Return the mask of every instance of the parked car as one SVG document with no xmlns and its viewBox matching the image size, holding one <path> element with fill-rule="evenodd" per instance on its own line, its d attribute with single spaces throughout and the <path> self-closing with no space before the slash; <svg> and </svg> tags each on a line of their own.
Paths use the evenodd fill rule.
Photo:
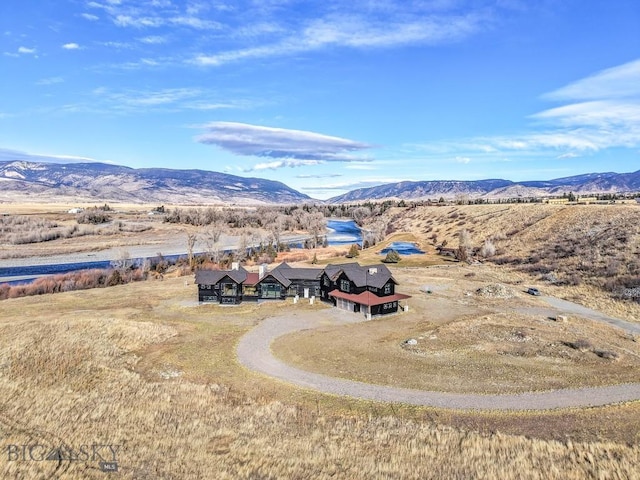
<svg viewBox="0 0 640 480">
<path fill-rule="evenodd" d="M 527 291 L 528 294 L 536 296 L 540 296 L 541 295 L 540 291 L 536 288 L 533 287 L 529 287 Z"/>
</svg>

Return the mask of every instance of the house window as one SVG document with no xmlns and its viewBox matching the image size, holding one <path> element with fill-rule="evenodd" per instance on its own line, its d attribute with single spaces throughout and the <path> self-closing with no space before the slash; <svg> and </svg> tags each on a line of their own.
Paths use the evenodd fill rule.
<svg viewBox="0 0 640 480">
<path fill-rule="evenodd" d="M 234 283 L 225 283 L 224 285 L 223 283 L 222 295 L 225 296 L 236 296 L 237 294 L 237 285 Z"/>
<path fill-rule="evenodd" d="M 261 298 L 280 298 L 281 294 L 281 288 L 280 284 L 268 283 L 263 283 L 261 286 Z"/>
<path fill-rule="evenodd" d="M 384 287 L 384 294 L 386 295 L 390 295 L 392 291 L 392 287 L 391 283 L 386 283 Z"/>
<path fill-rule="evenodd" d="M 344 279 L 340 281 L 340 290 L 344 292 L 350 292 L 350 283 L 348 280 L 344 280 Z"/>
</svg>

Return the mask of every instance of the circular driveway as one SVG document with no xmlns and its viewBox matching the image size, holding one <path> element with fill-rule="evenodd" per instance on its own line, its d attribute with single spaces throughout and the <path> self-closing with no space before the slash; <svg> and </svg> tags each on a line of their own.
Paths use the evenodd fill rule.
<svg viewBox="0 0 640 480">
<path fill-rule="evenodd" d="M 452 409 L 477 410 L 543 410 L 565 408 L 589 407 L 640 400 L 640 383 L 624 384 L 600 387 L 589 387 L 539 392 L 530 392 L 515 394 L 468 394 L 427 391 L 371 384 L 328 376 L 299 369 L 289 365 L 276 358 L 271 351 L 271 343 L 277 338 L 287 334 L 328 324 L 344 324 L 362 321 L 359 316 L 335 310 L 301 314 L 293 310 L 290 315 L 270 318 L 265 320 L 241 338 L 237 348 L 238 361 L 248 369 L 286 382 L 294 385 L 328 394 L 347 396 L 359 399 Z M 633 330 L 637 329 L 638 325 L 618 320 L 620 327 L 628 326 Z M 602 321 L 602 315 L 598 314 L 601 318 L 593 320 Z"/>
</svg>

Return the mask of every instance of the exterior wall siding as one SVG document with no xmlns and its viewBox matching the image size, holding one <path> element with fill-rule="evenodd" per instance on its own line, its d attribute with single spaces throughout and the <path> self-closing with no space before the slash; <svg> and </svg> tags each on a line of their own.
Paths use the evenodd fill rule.
<svg viewBox="0 0 640 480">
<path fill-rule="evenodd" d="M 391 278 L 380 288 L 371 285 L 357 286 L 343 271 L 335 281 L 331 281 L 327 273 L 323 272 L 318 280 L 296 280 L 292 279 L 290 287 L 284 287 L 275 277 L 267 275 L 255 286 L 239 284 L 228 277 L 224 277 L 216 285 L 198 285 L 198 300 L 202 302 L 232 305 L 240 304 L 244 301 L 253 302 L 264 300 L 280 300 L 297 295 L 301 298 L 305 298 L 305 289 L 308 289 L 308 297 L 314 296 L 325 302 L 351 312 L 368 311 L 367 307 L 353 301 L 333 297 L 329 294 L 336 289 L 345 293 L 356 295 L 368 291 L 381 298 L 395 294 L 395 281 Z M 369 307 L 372 316 L 396 313 L 399 308 L 398 301 L 392 301 Z"/>
</svg>

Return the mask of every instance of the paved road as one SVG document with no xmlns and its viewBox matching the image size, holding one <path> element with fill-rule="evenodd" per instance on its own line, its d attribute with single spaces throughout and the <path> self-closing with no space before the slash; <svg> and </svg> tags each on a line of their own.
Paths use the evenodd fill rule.
<svg viewBox="0 0 640 480">
<path fill-rule="evenodd" d="M 335 310 L 300 314 L 295 311 L 286 316 L 267 319 L 241 338 L 237 348 L 238 359 L 242 365 L 249 369 L 284 381 L 298 386 L 330 394 L 347 396 L 360 399 L 453 409 L 476 410 L 543 410 L 574 407 L 591 407 L 636 400 L 640 400 L 640 383 L 539 392 L 500 395 L 466 394 L 426 391 L 377 385 L 332 377 L 303 370 L 288 365 L 273 356 L 270 346 L 274 339 L 293 332 L 319 327 L 323 324 L 344 324 L 360 321 L 360 317 Z M 579 306 L 562 301 L 558 305 L 562 311 L 574 311 L 572 306 Z M 596 312 L 590 311 L 588 317 L 595 313 L 595 320 L 609 322 L 610 318 Z M 638 327 L 636 325 L 618 320 L 627 326 Z"/>
</svg>

